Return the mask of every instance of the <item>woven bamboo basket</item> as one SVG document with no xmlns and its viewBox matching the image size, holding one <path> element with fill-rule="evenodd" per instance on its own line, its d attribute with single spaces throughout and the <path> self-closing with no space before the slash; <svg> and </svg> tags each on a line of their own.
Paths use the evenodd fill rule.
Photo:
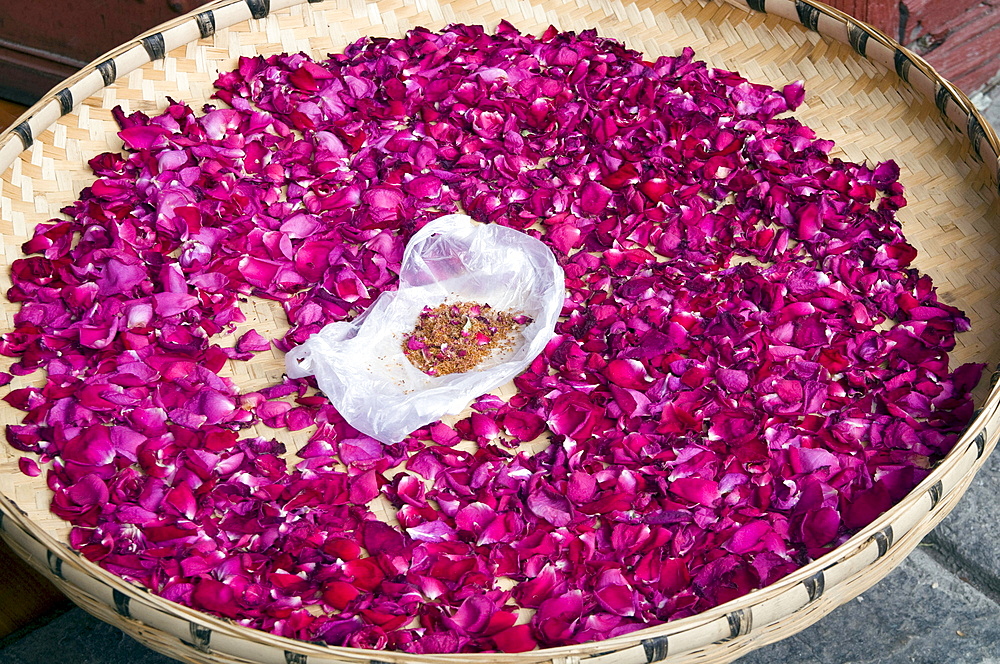
<svg viewBox="0 0 1000 664">
<path fill-rule="evenodd" d="M 4 266 L 16 259 L 33 226 L 52 217 L 93 179 L 85 162 L 100 152 L 122 148 L 109 110 L 119 103 L 128 111 L 160 111 L 169 97 L 195 103 L 208 99 L 216 73 L 234 68 L 237 57 L 301 51 L 323 55 L 366 35 L 398 36 L 417 25 L 439 30 L 452 21 L 494 26 L 504 18 L 523 31 L 540 34 L 550 23 L 563 30 L 595 29 L 651 56 L 675 54 L 687 45 L 711 65 L 739 71 L 752 81 L 777 86 L 803 78 L 808 96 L 796 115 L 822 137 L 836 140 L 838 153 L 852 161 L 894 159 L 901 165 L 909 203 L 900 213 L 907 237 L 920 250 L 916 266 L 933 277 L 943 300 L 964 309 L 972 319 L 973 331 L 960 336 L 951 361 L 1000 361 L 1000 235 L 997 176 L 1000 141 L 968 99 L 923 61 L 876 30 L 822 4 L 808 0 L 746 0 L 745 4 L 670 0 L 266 0 L 221 0 L 162 26 L 94 61 L 30 109 L 12 129 L 0 136 L 0 227 Z M 158 651 L 183 661 L 207 664 L 310 664 L 466 662 L 636 664 L 648 662 L 729 662 L 751 650 L 796 633 L 881 580 L 954 507 L 1000 436 L 1000 390 L 983 384 L 977 390 L 978 415 L 952 451 L 925 480 L 901 502 L 834 551 L 772 585 L 698 615 L 601 642 L 515 654 L 416 655 L 332 647 L 300 642 L 245 628 L 162 599 L 115 576 L 83 558 L 67 545 L 69 526 L 50 513 L 45 478 L 28 478 L 17 471 L 18 453 L 4 445 L 0 450 L 0 536 L 80 606 Z M 230 371 L 241 388 L 252 390 L 273 382 L 284 372 L 281 355 L 264 353 Z M 286 324 L 280 308 L 259 302 L 245 326 L 277 337 Z M 0 302 L 3 330 L 10 329 L 17 305 Z M 2 424 L 19 422 L 20 413 L 5 405 L 0 410 Z M 2 271 L 0 288 L 10 287 L 8 270 Z M 303 441 L 285 440 L 292 450 Z"/>
</svg>

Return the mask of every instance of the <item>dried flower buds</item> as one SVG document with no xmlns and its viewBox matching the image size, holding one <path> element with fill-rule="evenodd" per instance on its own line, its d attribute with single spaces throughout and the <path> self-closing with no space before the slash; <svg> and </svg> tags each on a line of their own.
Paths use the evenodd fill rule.
<svg viewBox="0 0 1000 664">
<path fill-rule="evenodd" d="M 492 309 L 491 305 L 466 302 L 458 302 L 453 304 L 442 304 L 434 308 L 425 307 L 419 316 L 412 333 L 406 336 L 402 344 L 403 352 L 412 364 L 429 376 L 439 376 L 470 371 L 496 352 L 513 350 L 514 332 L 531 322 L 530 317 Z"/>
</svg>

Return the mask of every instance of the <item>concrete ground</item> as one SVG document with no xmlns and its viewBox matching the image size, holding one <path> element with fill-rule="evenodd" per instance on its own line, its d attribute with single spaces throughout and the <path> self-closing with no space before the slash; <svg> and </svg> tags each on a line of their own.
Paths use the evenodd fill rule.
<svg viewBox="0 0 1000 664">
<path fill-rule="evenodd" d="M 981 88 L 969 97 L 982 112 L 993 128 L 1000 132 L 1000 71 Z"/>
</svg>

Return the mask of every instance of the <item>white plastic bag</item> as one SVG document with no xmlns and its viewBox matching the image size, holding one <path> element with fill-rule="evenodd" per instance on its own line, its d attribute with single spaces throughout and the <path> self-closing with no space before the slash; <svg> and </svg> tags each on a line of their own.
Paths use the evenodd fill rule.
<svg viewBox="0 0 1000 664">
<path fill-rule="evenodd" d="M 398 291 L 382 293 L 372 305 L 352 321 L 329 324 L 286 355 L 287 374 L 292 377 L 315 375 L 320 388 L 350 425 L 382 442 L 397 442 L 414 430 L 445 415 L 459 413 L 477 397 L 508 382 L 524 370 L 551 339 L 565 298 L 564 275 L 550 249 L 537 239 L 516 230 L 493 224 L 478 224 L 465 215 L 453 214 L 432 221 L 415 234 L 404 250 Z M 405 336 L 412 332 L 422 309 L 447 302 L 471 302 L 490 305 L 495 310 L 527 315 L 533 320 L 518 332 L 512 351 L 495 353 L 470 371 L 430 377 L 412 365 L 401 349 Z"/>
</svg>

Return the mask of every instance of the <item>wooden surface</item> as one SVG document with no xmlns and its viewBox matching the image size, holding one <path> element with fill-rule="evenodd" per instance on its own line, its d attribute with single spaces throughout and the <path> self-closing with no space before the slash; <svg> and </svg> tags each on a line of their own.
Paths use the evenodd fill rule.
<svg viewBox="0 0 1000 664">
<path fill-rule="evenodd" d="M 978 0 L 907 0 L 908 17 L 902 41 L 912 50 L 924 57 L 946 77 L 967 93 L 980 88 L 1000 72 L 1000 8 L 993 2 L 982 2 Z"/>
<path fill-rule="evenodd" d="M 895 38 L 899 35 L 900 17 L 900 3 L 896 0 L 824 0 L 830 5 L 850 15 L 860 19 L 881 30 L 891 37 Z"/>
<path fill-rule="evenodd" d="M 27 108 L 14 103 L 0 99 L 0 131 L 5 129 Z"/>
<path fill-rule="evenodd" d="M 56 589 L 51 583 L 28 566 L 0 540 L 0 639 L 20 629 L 41 618 L 46 614 L 69 603 L 65 596 Z"/>
</svg>

